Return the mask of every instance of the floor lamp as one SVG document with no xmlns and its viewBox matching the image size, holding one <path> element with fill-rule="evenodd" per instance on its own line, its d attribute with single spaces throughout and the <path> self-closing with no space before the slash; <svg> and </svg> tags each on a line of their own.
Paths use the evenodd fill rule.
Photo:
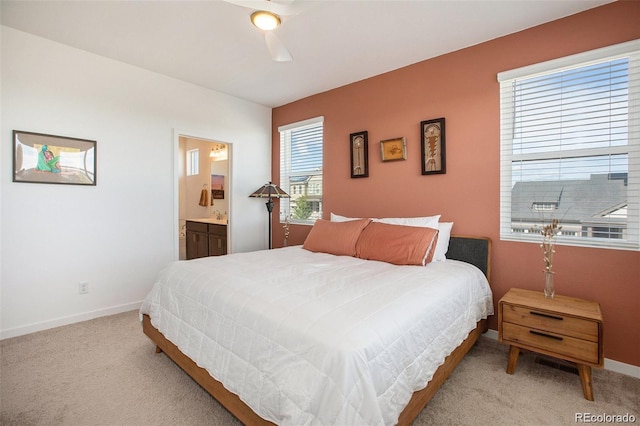
<svg viewBox="0 0 640 426">
<path fill-rule="evenodd" d="M 249 197 L 256 198 L 267 198 L 268 200 L 265 204 L 268 211 L 268 218 L 269 240 L 269 249 L 272 249 L 272 213 L 274 204 L 273 202 L 273 198 L 290 198 L 288 194 L 277 185 L 270 182 L 262 186 L 257 190 L 252 193 Z"/>
</svg>

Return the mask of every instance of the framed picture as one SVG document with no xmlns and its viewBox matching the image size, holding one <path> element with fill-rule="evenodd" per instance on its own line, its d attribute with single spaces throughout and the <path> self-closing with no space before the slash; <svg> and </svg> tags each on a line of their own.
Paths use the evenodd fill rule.
<svg viewBox="0 0 640 426">
<path fill-rule="evenodd" d="M 368 177 L 368 132 L 366 131 L 359 132 L 350 134 L 351 178 Z"/>
<path fill-rule="evenodd" d="M 211 205 L 213 205 L 213 199 L 224 199 L 224 180 L 225 176 L 223 175 L 211 174 Z"/>
<path fill-rule="evenodd" d="M 421 151 L 422 175 L 437 174 L 443 174 L 446 172 L 445 141 L 445 118 L 440 118 L 421 122 Z"/>
<path fill-rule="evenodd" d="M 44 134 L 13 130 L 13 182 L 88 185 L 96 185 L 96 141 Z"/>
<path fill-rule="evenodd" d="M 384 140 L 380 142 L 381 149 L 382 161 L 387 161 L 406 160 L 406 141 L 404 137 L 400 137 L 398 138 Z"/>
</svg>

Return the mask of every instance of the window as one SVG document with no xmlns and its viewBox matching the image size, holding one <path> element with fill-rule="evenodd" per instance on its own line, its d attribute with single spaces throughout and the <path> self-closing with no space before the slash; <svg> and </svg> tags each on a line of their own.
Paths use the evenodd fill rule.
<svg viewBox="0 0 640 426">
<path fill-rule="evenodd" d="M 192 149 L 187 151 L 187 158 L 186 156 L 187 164 L 187 176 L 198 175 L 199 173 L 199 149 Z"/>
<path fill-rule="evenodd" d="M 630 42 L 505 72 L 499 74 L 501 114 L 501 148 L 500 231 L 501 239 L 539 242 L 540 238 L 531 233 L 553 218 L 560 220 L 562 230 L 558 237 L 559 244 L 639 250 L 640 243 L 640 39 Z"/>
<path fill-rule="evenodd" d="M 558 207 L 559 202 L 536 202 L 535 200 L 532 204 L 532 210 L 535 211 L 550 211 L 548 212 L 555 211 Z"/>
<path fill-rule="evenodd" d="M 323 117 L 316 118 L 280 127 L 280 187 L 290 195 L 290 199 L 284 198 L 280 199 L 280 220 L 284 221 L 288 215 L 292 223 L 302 223 L 313 224 L 315 220 L 322 217 L 323 180 Z"/>
</svg>

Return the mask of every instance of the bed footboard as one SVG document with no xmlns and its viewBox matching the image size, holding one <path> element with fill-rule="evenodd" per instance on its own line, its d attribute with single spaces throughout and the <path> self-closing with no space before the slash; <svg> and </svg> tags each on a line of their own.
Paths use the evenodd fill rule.
<svg viewBox="0 0 640 426">
<path fill-rule="evenodd" d="M 156 353 L 164 352 L 170 358 L 222 405 L 245 425 L 275 425 L 260 417 L 237 396 L 229 391 L 206 371 L 179 350 L 177 346 L 165 338 L 163 334 L 153 326 L 148 315 L 143 315 L 142 325 L 143 331 L 156 345 Z M 414 393 L 409 403 L 399 416 L 398 425 L 410 425 L 446 380 L 465 355 L 486 329 L 486 320 L 482 320 L 477 323 L 476 328 L 470 332 L 467 338 L 447 357 L 444 362 L 436 371 L 432 379 L 425 388 Z"/>
<path fill-rule="evenodd" d="M 210 394 L 222 405 L 245 425 L 274 425 L 274 424 L 260 417 L 245 404 L 236 394 L 232 393 L 225 388 L 222 383 L 213 378 L 205 369 L 200 367 L 192 360 L 180 351 L 178 347 L 167 339 L 164 335 L 153 326 L 148 315 L 143 315 L 143 331 L 156 345 L 156 353 L 163 352 L 180 367 L 204 389 Z"/>
<path fill-rule="evenodd" d="M 476 328 L 471 331 L 467 337 L 450 355 L 446 357 L 444 363 L 437 369 L 432 378 L 424 389 L 415 392 L 405 409 L 400 414 L 397 425 L 408 426 L 412 424 L 415 419 L 428 403 L 471 348 L 477 341 L 482 333 L 487 330 L 487 320 L 482 320 L 477 323 Z"/>
</svg>

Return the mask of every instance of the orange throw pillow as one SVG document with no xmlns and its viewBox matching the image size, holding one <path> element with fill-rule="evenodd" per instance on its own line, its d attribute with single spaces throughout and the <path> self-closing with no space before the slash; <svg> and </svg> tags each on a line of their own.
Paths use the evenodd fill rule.
<svg viewBox="0 0 640 426">
<path fill-rule="evenodd" d="M 322 252 L 337 255 L 355 256 L 356 251 L 356 243 L 362 231 L 371 221 L 371 219 L 364 219 L 342 222 L 333 222 L 326 220 L 318 219 L 303 244 L 303 248 L 315 252 Z"/>
<path fill-rule="evenodd" d="M 432 260 L 438 237 L 438 230 L 434 228 L 393 225 L 376 222 L 372 222 L 362 232 L 356 244 L 356 256 L 363 259 L 382 261 L 398 265 L 425 265 Z"/>
</svg>

